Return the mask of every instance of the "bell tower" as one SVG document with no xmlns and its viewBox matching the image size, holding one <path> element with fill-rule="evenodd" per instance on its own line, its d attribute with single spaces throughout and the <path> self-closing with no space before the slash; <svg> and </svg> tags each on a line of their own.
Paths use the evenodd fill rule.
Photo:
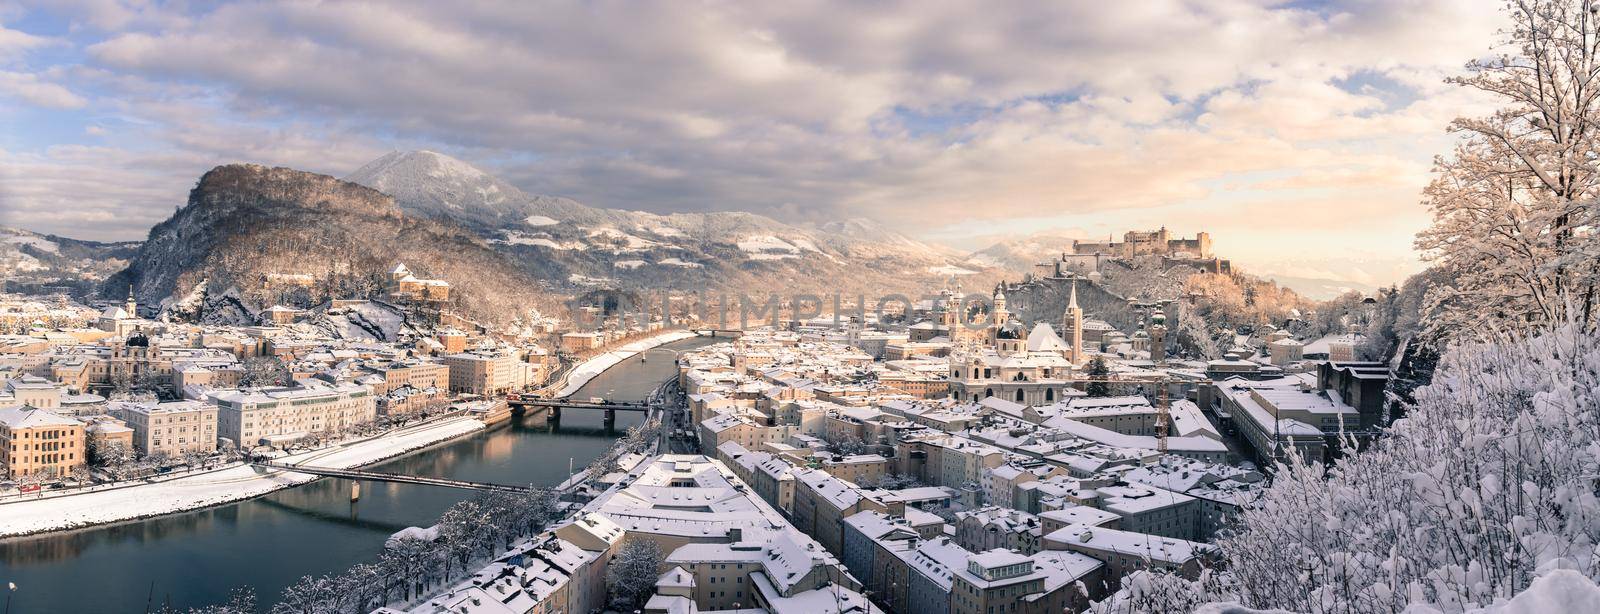
<svg viewBox="0 0 1600 614">
<path fill-rule="evenodd" d="M 1070 351 L 1069 360 L 1075 367 L 1083 364 L 1083 311 L 1078 303 L 1076 288 L 1076 278 L 1073 278 L 1068 305 L 1063 316 L 1063 325 L 1070 333 Z"/>
<path fill-rule="evenodd" d="M 128 289 L 128 294 L 125 301 L 124 310 L 130 318 L 137 318 L 138 316 L 136 300 L 134 296 L 132 283 L 130 283 Z"/>
</svg>

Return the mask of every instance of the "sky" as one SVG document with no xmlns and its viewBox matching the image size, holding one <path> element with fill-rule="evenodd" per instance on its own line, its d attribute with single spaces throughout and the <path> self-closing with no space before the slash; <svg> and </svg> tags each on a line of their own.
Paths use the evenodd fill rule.
<svg viewBox="0 0 1600 614">
<path fill-rule="evenodd" d="M 1419 200 L 1434 157 L 1452 150 L 1451 119 L 1490 113 L 1495 103 L 1444 81 L 1495 48 L 1504 16 L 1487 0 L 1015 2 L 264 2 L 147 2 L 136 0 L 0 0 L 0 224 L 94 240 L 137 240 L 181 204 L 201 173 L 218 164 L 252 161 L 342 176 L 390 150 L 433 149 L 467 160 L 531 192 L 565 196 L 596 206 L 664 212 L 742 209 L 797 223 L 868 217 L 917 238 L 971 250 L 999 238 L 1043 232 L 1096 237 L 1163 225 L 1183 236 L 1208 230 L 1221 253 L 1252 272 L 1386 284 L 1420 268 L 1411 242 L 1430 217 Z"/>
</svg>

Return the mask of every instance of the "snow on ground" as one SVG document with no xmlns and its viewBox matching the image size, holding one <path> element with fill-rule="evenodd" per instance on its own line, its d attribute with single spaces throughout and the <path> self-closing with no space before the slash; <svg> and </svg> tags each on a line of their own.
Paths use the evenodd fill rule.
<svg viewBox="0 0 1600 614">
<path fill-rule="evenodd" d="M 658 236 L 664 237 L 681 238 L 688 236 L 677 228 L 667 226 L 655 226 L 644 229 Z"/>
<path fill-rule="evenodd" d="M 788 253 L 752 253 L 747 258 L 751 260 L 780 260 L 800 257 L 796 254 Z"/>
<path fill-rule="evenodd" d="M 1558 569 L 1547 573 L 1533 581 L 1529 587 L 1516 595 L 1506 603 L 1469 611 L 1469 614 L 1540 614 L 1562 612 L 1600 612 L 1600 586 L 1581 573 L 1568 569 Z M 1415 607 L 1407 611 L 1415 610 L 1426 612 L 1438 612 L 1429 607 Z"/>
<path fill-rule="evenodd" d="M 508 232 L 505 239 L 499 239 L 490 241 L 504 244 L 541 246 L 558 250 L 573 250 L 584 251 L 589 247 L 581 242 L 563 242 L 559 243 L 549 238 L 529 235 L 515 232 Z"/>
<path fill-rule="evenodd" d="M 590 230 L 588 234 L 589 237 L 600 237 L 620 241 L 626 244 L 618 251 L 635 251 L 644 250 L 659 245 L 658 242 L 647 240 L 610 227 L 604 227 Z"/>
<path fill-rule="evenodd" d="M 545 216 L 539 215 L 531 215 L 523 221 L 529 226 L 538 227 L 556 225 L 560 223 L 558 220 Z"/>
<path fill-rule="evenodd" d="M 644 260 L 623 260 L 614 262 L 613 265 L 615 268 L 629 270 L 641 267 L 647 264 Z"/>
<path fill-rule="evenodd" d="M 686 261 L 676 257 L 671 257 L 660 260 L 658 264 L 666 266 L 673 266 L 689 268 L 701 268 L 703 265 L 699 263 Z"/>
<path fill-rule="evenodd" d="M 767 235 L 747 237 L 737 242 L 737 248 L 747 253 L 758 255 L 774 252 L 788 254 L 796 254 L 801 250 L 794 245 L 775 236 Z"/>
<path fill-rule="evenodd" d="M 821 250 L 816 247 L 814 243 L 807 239 L 797 239 L 792 241 L 792 243 L 796 248 L 809 251 L 821 253 Z"/>
<path fill-rule="evenodd" d="M 316 480 L 317 476 L 286 471 L 261 469 L 248 465 L 235 465 L 221 469 L 188 475 L 163 481 L 46 498 L 0 502 L 0 537 L 83 527 L 179 512 L 247 499 Z M 458 417 L 411 427 L 374 438 L 282 457 L 277 461 L 333 468 L 349 468 L 367 465 L 483 429 L 485 424 L 473 418 Z"/>
<path fill-rule="evenodd" d="M 975 274 L 978 272 L 951 265 L 945 265 L 936 267 L 928 267 L 927 271 L 932 274 L 941 275 L 968 275 Z"/>
<path fill-rule="evenodd" d="M 59 253 L 59 246 L 55 243 L 44 238 L 35 236 L 14 235 L 5 238 L 4 242 L 13 244 L 27 245 L 42 251 L 52 253 Z"/>
<path fill-rule="evenodd" d="M 605 370 L 640 352 L 665 344 L 695 336 L 694 332 L 681 330 L 668 332 L 651 338 L 628 343 L 616 349 L 594 357 L 578 365 L 570 372 L 565 386 L 552 396 L 565 397 L 571 395 Z"/>
<path fill-rule="evenodd" d="M 28 254 L 20 252 L 14 252 L 14 263 L 11 267 L 16 271 L 23 272 L 42 271 L 48 268 L 36 258 Z"/>
<path fill-rule="evenodd" d="M 986 254 L 976 254 L 966 259 L 966 263 L 986 268 L 1003 268 L 1006 264 Z"/>
</svg>

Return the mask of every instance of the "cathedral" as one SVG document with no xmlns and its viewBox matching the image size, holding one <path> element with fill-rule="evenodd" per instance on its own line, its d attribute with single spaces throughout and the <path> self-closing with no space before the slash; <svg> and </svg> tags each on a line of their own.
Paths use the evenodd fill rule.
<svg viewBox="0 0 1600 614">
<path fill-rule="evenodd" d="M 1078 306 L 1075 282 L 1068 306 L 1062 316 L 1062 328 L 1068 338 L 1063 339 L 1048 322 L 1039 322 L 1030 329 L 1007 310 L 1004 292 L 996 290 L 987 327 L 979 329 L 968 328 L 956 322 L 954 327 L 966 333 L 959 342 L 952 336 L 953 349 L 950 356 L 950 387 L 952 396 L 959 401 L 978 401 L 989 396 L 1029 405 L 1049 405 L 1077 392 L 1071 390 L 1075 372 L 1083 367 L 1086 359 L 1083 349 L 1083 310 Z"/>
</svg>

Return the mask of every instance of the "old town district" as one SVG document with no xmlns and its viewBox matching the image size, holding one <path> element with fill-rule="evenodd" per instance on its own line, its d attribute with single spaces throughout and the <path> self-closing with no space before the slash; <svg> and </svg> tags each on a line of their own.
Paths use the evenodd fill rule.
<svg viewBox="0 0 1600 614">
<path fill-rule="evenodd" d="M 552 529 L 511 549 L 467 580 L 433 594 L 409 612 L 593 612 L 608 607 L 606 567 L 638 558 L 632 544 L 650 542 L 652 583 L 639 608 L 648 614 L 724 611 L 996 614 L 1078 612 L 1155 568 L 1194 577 L 1220 561 L 1208 543 L 1263 488 L 1263 469 L 1290 454 L 1327 459 L 1380 418 L 1384 369 L 1348 359 L 1356 338 L 1338 337 L 1300 341 L 1273 330 L 1239 337 L 1224 359 L 1200 362 L 1166 358 L 1160 344 L 1166 317 L 1151 309 L 1133 331 L 1120 331 L 1080 309 L 1075 288 L 1059 321 L 1022 326 L 997 292 L 990 327 L 958 327 L 947 306 L 963 304 L 959 289 L 914 306 L 911 325 L 892 330 L 869 321 L 836 328 L 828 316 L 745 331 L 741 338 L 679 354 L 680 404 L 661 422 L 666 449 L 635 456 L 591 485 L 594 498 L 569 504 L 572 514 Z"/>
</svg>

